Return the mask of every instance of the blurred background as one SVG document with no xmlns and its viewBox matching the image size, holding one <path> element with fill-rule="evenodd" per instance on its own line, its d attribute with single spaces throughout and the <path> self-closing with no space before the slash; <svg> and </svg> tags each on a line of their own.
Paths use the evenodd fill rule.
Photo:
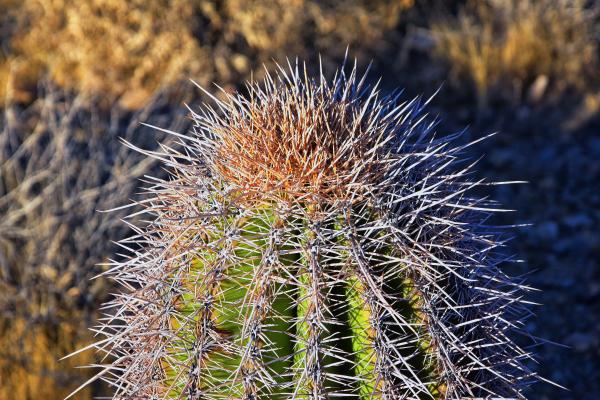
<svg viewBox="0 0 600 400">
<path fill-rule="evenodd" d="M 99 213 L 138 198 L 144 174 L 166 175 L 158 165 L 121 145 L 119 137 L 149 150 L 170 139 L 139 123 L 145 122 L 184 133 L 189 127 L 184 103 L 194 107 L 204 100 L 189 78 L 215 92 L 214 82 L 228 90 L 241 89 L 245 79 L 258 78 L 277 61 L 299 56 L 314 70 L 320 53 L 326 73 L 332 73 L 347 51 L 363 67 L 373 61 L 373 80 L 382 75 L 384 90 L 405 87 L 405 96 L 430 95 L 442 87 L 432 102 L 432 114 L 441 116 L 440 133 L 450 133 L 469 125 L 468 140 L 500 132 L 472 149 L 474 158 L 484 154 L 477 174 L 497 180 L 527 180 L 527 184 L 490 187 L 487 193 L 515 211 L 495 217 L 498 224 L 532 224 L 511 229 L 515 237 L 506 249 L 527 262 L 510 267 L 512 274 L 526 274 L 531 285 L 542 290 L 533 296 L 537 318 L 526 322 L 529 333 L 568 346 L 542 345 L 537 348 L 540 374 L 568 388 L 567 392 L 547 384 L 536 384 L 528 394 L 531 399 L 598 399 L 600 385 L 600 19 L 598 2 L 582 0 L 213 0 L 0 0 L 0 305 L 0 400 L 61 399 L 91 376 L 94 371 L 74 366 L 100 362 L 92 351 L 58 362 L 59 358 L 91 342 L 99 304 L 111 295 L 111 281 L 89 279 L 103 270 L 98 264 L 119 256 L 114 242 L 131 233 L 121 219 L 133 210 Z M 106 395 L 108 390 L 100 381 L 76 395 L 77 400 Z"/>
</svg>

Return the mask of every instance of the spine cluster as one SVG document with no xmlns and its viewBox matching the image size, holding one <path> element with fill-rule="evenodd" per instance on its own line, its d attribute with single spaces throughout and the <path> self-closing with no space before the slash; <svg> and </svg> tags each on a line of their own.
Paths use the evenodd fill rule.
<svg viewBox="0 0 600 400">
<path fill-rule="evenodd" d="M 122 244 L 131 255 L 107 272 L 123 288 L 106 307 L 107 315 L 97 332 L 106 337 L 94 346 L 112 360 L 96 375 L 114 386 L 114 399 L 326 399 L 340 397 L 367 399 L 412 399 L 523 398 L 523 389 L 539 378 L 525 366 L 531 355 L 512 340 L 529 313 L 523 298 L 528 287 L 501 272 L 500 235 L 485 222 L 498 205 L 470 194 L 481 182 L 470 179 L 472 164 L 463 162 L 465 145 L 457 145 L 460 134 L 438 137 L 421 100 L 401 101 L 399 96 L 381 96 L 377 87 L 367 87 L 366 77 L 340 70 L 330 82 L 321 75 L 314 79 L 296 65 L 247 86 L 247 95 L 224 93 L 225 99 L 192 114 L 196 128 L 188 135 L 179 134 L 180 149 L 167 148 L 156 154 L 172 172 L 171 180 L 155 180 L 149 188 L 151 195 L 143 204 L 151 222 Z"/>
</svg>

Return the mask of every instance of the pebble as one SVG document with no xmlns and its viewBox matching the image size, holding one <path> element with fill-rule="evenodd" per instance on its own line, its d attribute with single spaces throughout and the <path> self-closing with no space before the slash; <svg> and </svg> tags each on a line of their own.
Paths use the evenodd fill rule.
<svg viewBox="0 0 600 400">
<path fill-rule="evenodd" d="M 592 219 L 587 215 L 583 213 L 579 213 L 577 214 L 573 214 L 568 216 L 563 219 L 564 224 L 571 228 L 586 227 L 592 225 L 593 223 Z"/>
<path fill-rule="evenodd" d="M 553 221 L 546 221 L 537 225 L 535 229 L 535 233 L 538 239 L 546 241 L 554 240 L 558 237 L 559 233 L 559 227 L 557 223 Z"/>
<path fill-rule="evenodd" d="M 589 333 L 579 332 L 575 332 L 566 338 L 566 344 L 572 347 L 574 351 L 579 352 L 586 352 L 592 348 L 596 343 L 594 336 Z"/>
</svg>

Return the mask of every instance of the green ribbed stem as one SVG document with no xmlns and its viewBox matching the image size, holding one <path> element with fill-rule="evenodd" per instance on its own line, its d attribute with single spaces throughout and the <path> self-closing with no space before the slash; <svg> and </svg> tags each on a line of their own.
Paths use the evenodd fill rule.
<svg viewBox="0 0 600 400">
<path fill-rule="evenodd" d="M 189 268 L 189 276 L 179 278 L 188 291 L 175 305 L 184 317 L 194 320 L 194 331 L 185 328 L 193 325 L 172 319 L 170 329 L 179 338 L 166 349 L 168 355 L 162 362 L 170 395 L 193 399 L 192 393 L 220 398 L 264 399 L 322 399 L 332 392 L 358 395 L 359 399 L 378 399 L 401 384 L 397 379 L 380 373 L 385 366 L 381 349 L 387 346 L 400 354 L 422 382 L 430 381 L 429 394 L 419 393 L 419 399 L 438 399 L 444 396 L 435 372 L 436 365 L 431 343 L 427 340 L 426 319 L 421 309 L 423 302 L 408 276 L 396 276 L 380 287 L 380 295 L 392 299 L 389 306 L 412 327 L 395 326 L 388 315 L 387 327 L 377 320 L 386 313 L 377 301 L 371 301 L 375 295 L 365 275 L 375 280 L 385 272 L 382 265 L 366 265 L 354 255 L 353 246 L 363 245 L 340 234 L 325 244 L 317 232 L 308 228 L 311 221 L 293 221 L 299 228 L 286 230 L 288 237 L 275 244 L 272 238 L 274 230 L 292 225 L 292 221 L 278 221 L 270 208 L 261 208 L 248 218 L 227 217 L 209 235 L 222 231 L 222 237 L 210 237 L 205 241 L 213 246 L 199 252 Z M 317 249 L 333 245 L 343 249 L 335 259 Z M 341 215 L 336 222 L 329 225 L 335 233 L 346 225 Z M 190 374 L 197 374 L 195 393 L 188 383 Z M 239 231 L 239 237 L 228 241 L 225 236 L 228 231 Z M 391 252 L 390 246 L 379 247 L 382 257 Z M 364 245 L 363 252 L 378 250 Z M 360 225 L 368 221 L 358 219 L 352 223 Z M 402 338 L 402 345 L 388 343 Z M 343 278 L 333 282 L 335 275 Z"/>
</svg>

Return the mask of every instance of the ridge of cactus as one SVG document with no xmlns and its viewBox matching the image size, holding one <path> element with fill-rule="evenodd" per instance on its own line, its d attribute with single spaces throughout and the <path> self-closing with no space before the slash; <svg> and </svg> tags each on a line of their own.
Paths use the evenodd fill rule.
<svg viewBox="0 0 600 400">
<path fill-rule="evenodd" d="M 321 74 L 313 79 L 297 61 L 258 82 L 248 82 L 245 95 L 223 91 L 223 99 L 191 112 L 195 128 L 188 134 L 170 132 L 180 140 L 179 148 L 163 147 L 162 153 L 146 153 L 161 160 L 171 173 L 169 180 L 151 179 L 148 199 L 141 203 L 150 222 L 121 244 L 129 255 L 105 272 L 122 288 L 104 308 L 106 315 L 95 330 L 103 337 L 93 346 L 108 359 L 96 376 L 114 387 L 114 399 L 324 399 L 342 397 L 365 399 L 445 399 L 490 398 L 524 399 L 524 389 L 541 378 L 527 366 L 533 355 L 513 340 L 531 314 L 524 298 L 530 289 L 501 270 L 502 263 L 512 260 L 502 252 L 503 236 L 486 221 L 499 207 L 495 202 L 473 195 L 473 189 L 485 183 L 472 177 L 473 164 L 465 161 L 465 149 L 473 143 L 461 144 L 461 133 L 436 135 L 436 121 L 424 113 L 428 102 L 418 98 L 404 102 L 399 94 L 384 96 L 353 68 L 348 73 L 343 66 L 330 81 Z"/>
</svg>

